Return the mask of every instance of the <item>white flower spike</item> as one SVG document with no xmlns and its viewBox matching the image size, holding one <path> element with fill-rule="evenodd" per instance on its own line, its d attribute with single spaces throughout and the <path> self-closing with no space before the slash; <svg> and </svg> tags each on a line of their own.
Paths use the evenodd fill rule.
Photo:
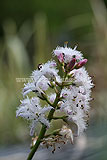
<svg viewBox="0 0 107 160">
<path fill-rule="evenodd" d="M 16 112 L 16 116 L 18 117 L 19 116 L 24 118 L 30 121 L 31 122 L 30 129 L 31 127 L 30 134 L 32 136 L 34 134 L 37 123 L 40 122 L 43 124 L 44 124 L 48 127 L 50 126 L 49 121 L 46 119 L 45 114 L 47 112 L 51 110 L 53 108 L 50 106 L 42 108 L 40 105 L 40 103 L 39 98 L 35 97 L 34 97 L 31 99 L 29 99 L 28 97 L 22 101 L 21 100 L 21 104 Z"/>
<path fill-rule="evenodd" d="M 21 101 L 21 105 L 17 108 L 16 115 L 18 117 L 22 117 L 30 121 L 30 136 L 34 135 L 37 124 L 40 123 L 42 127 L 39 135 L 32 139 L 36 139 L 37 140 L 33 143 L 34 147 L 29 155 L 28 160 L 32 158 L 38 147 L 41 144 L 47 147 L 53 147 L 52 153 L 54 153 L 56 144 L 65 144 L 69 142 L 74 143 L 74 138 L 82 134 L 87 127 L 87 122 L 89 118 L 90 104 L 88 103 L 92 100 L 91 95 L 91 90 L 94 86 L 91 78 L 86 70 L 84 66 L 88 60 L 83 58 L 83 54 L 79 51 L 76 50 L 76 46 L 74 49 L 66 47 L 57 47 L 53 52 L 54 58 L 56 55 L 57 61 L 56 63 L 55 60 L 48 61 L 47 63 L 38 65 L 38 69 L 33 71 L 31 77 L 32 81 L 24 85 L 23 94 L 24 100 Z M 61 119 L 66 125 L 59 129 L 55 130 L 47 135 L 46 132 L 51 125 L 51 120 L 58 120 Z M 62 116 L 55 117 L 55 114 L 58 110 Z M 41 101 L 48 103 L 43 107 L 41 107 Z M 33 94 L 30 95 L 31 91 Z"/>
</svg>

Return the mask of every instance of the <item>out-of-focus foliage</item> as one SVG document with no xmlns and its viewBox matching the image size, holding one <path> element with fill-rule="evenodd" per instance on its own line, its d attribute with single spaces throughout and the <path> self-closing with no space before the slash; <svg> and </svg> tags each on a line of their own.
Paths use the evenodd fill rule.
<svg viewBox="0 0 107 160">
<path fill-rule="evenodd" d="M 38 0 L 34 1 L 20 1 L 12 0 L 5 0 L 0 3 L 0 138 L 0 144 L 10 144 L 18 142 L 22 142 L 28 140 L 29 132 L 26 124 L 24 121 L 16 119 L 15 114 L 16 108 L 19 104 L 19 100 L 22 99 L 21 92 L 21 88 L 23 87 L 23 83 L 16 82 L 16 78 L 24 78 L 29 76 L 32 70 L 36 68 L 39 63 L 47 61 L 51 56 L 52 49 L 59 45 L 63 45 L 64 41 L 69 41 L 69 46 L 73 47 L 78 44 L 78 49 L 84 52 L 85 57 L 89 59 L 88 65 L 88 69 L 93 77 L 96 87 L 94 91 L 93 96 L 95 99 L 92 105 L 92 124 L 95 124 L 100 121 L 102 126 L 107 121 L 106 117 L 107 111 L 107 57 L 107 12 L 106 5 L 107 1 L 97 0 L 67 0 L 69 1 L 60 0 L 48 1 L 50 0 L 42 1 Z"/>
</svg>

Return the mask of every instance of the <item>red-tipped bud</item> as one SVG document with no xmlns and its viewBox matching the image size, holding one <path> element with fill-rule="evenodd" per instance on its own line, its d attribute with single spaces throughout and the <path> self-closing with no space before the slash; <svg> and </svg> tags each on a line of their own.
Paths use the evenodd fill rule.
<svg viewBox="0 0 107 160">
<path fill-rule="evenodd" d="M 75 64 L 76 60 L 76 58 L 73 58 L 70 62 L 68 66 L 68 69 L 71 70 L 72 70 Z"/>
<path fill-rule="evenodd" d="M 88 60 L 86 59 L 84 59 L 82 60 L 76 64 L 75 68 L 78 69 L 85 65 L 86 64 Z"/>
</svg>

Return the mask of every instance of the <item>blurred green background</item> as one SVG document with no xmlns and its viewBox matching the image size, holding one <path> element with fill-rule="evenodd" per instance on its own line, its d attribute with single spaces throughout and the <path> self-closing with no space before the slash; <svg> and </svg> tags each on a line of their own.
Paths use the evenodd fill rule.
<svg viewBox="0 0 107 160">
<path fill-rule="evenodd" d="M 64 42 L 68 40 L 68 46 L 75 47 L 73 46 L 78 45 L 77 49 L 82 51 L 84 53 L 84 57 L 88 59 L 87 69 L 92 77 L 95 84 L 95 89 L 93 90 L 93 94 L 94 100 L 91 104 L 92 107 L 91 112 L 90 128 L 87 131 L 88 136 L 95 140 L 93 147 L 99 144 L 96 144 L 100 138 L 103 147 L 99 148 L 102 152 L 107 149 L 107 128 L 107 7 L 107 0 L 62 0 L 53 0 L 55 1 L 47 0 L 33 0 L 29 1 L 25 0 L 20 1 L 16 0 L 4 0 L 0 2 L 0 146 L 6 146 L 16 144 L 23 144 L 30 140 L 28 124 L 24 120 L 16 119 L 16 108 L 19 104 L 22 97 L 21 92 L 23 87 L 23 83 L 16 82 L 16 78 L 22 78 L 29 77 L 31 71 L 35 69 L 39 63 L 44 62 L 51 58 L 51 54 L 53 49 L 58 45 L 63 46 Z M 102 160 L 107 160 L 107 154 L 103 153 Z"/>
</svg>

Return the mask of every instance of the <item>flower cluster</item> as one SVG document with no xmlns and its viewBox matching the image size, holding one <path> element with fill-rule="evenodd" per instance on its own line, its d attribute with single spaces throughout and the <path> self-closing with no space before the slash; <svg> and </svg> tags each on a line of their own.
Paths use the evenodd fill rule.
<svg viewBox="0 0 107 160">
<path fill-rule="evenodd" d="M 53 51 L 53 55 L 57 58 L 56 62 L 55 60 L 48 61 L 47 63 L 43 64 L 39 64 L 37 70 L 33 71 L 31 76 L 32 82 L 30 82 L 26 84 L 24 84 L 23 92 L 24 100 L 21 101 L 21 105 L 17 108 L 16 115 L 24 118 L 30 121 L 31 123 L 30 128 L 30 134 L 34 136 L 35 130 L 35 128 L 38 122 L 42 124 L 42 126 L 45 126 L 42 138 L 46 143 L 50 144 L 49 141 L 50 140 L 52 135 L 49 136 L 49 139 L 45 139 L 46 134 L 45 136 L 46 129 L 50 127 L 51 120 L 54 119 L 52 120 L 62 119 L 65 124 L 66 122 L 66 125 L 61 128 L 60 129 L 55 136 L 59 135 L 64 138 L 64 142 L 67 141 L 65 142 L 71 141 L 73 144 L 73 140 L 74 136 L 78 136 L 79 135 L 86 129 L 87 125 L 87 121 L 89 118 L 89 110 L 90 108 L 89 103 L 92 98 L 91 97 L 91 89 L 93 85 L 91 78 L 88 74 L 84 66 L 87 62 L 87 59 L 84 59 L 82 53 L 76 50 L 76 46 L 74 49 L 66 47 L 58 47 L 54 50 Z M 58 109 L 64 116 L 59 117 L 55 117 L 54 114 Z M 42 108 L 40 104 L 42 100 L 46 102 L 47 104 L 43 107 Z M 36 95 L 30 99 L 29 96 L 30 92 L 32 92 Z M 51 95 L 50 93 L 50 88 L 52 91 Z"/>
<path fill-rule="evenodd" d="M 34 97 L 31 99 L 30 100 L 27 96 L 27 98 L 22 101 L 21 100 L 21 104 L 20 106 L 16 112 L 16 116 L 19 116 L 29 120 L 32 122 L 30 126 L 31 129 L 30 132 L 31 137 L 34 134 L 35 128 L 37 124 L 37 122 L 40 122 L 44 124 L 48 127 L 50 126 L 49 121 L 45 118 L 46 116 L 45 117 L 46 112 L 50 111 L 53 108 L 50 106 L 46 106 L 42 108 L 40 105 L 40 103 L 39 98 L 35 97 Z"/>
</svg>

